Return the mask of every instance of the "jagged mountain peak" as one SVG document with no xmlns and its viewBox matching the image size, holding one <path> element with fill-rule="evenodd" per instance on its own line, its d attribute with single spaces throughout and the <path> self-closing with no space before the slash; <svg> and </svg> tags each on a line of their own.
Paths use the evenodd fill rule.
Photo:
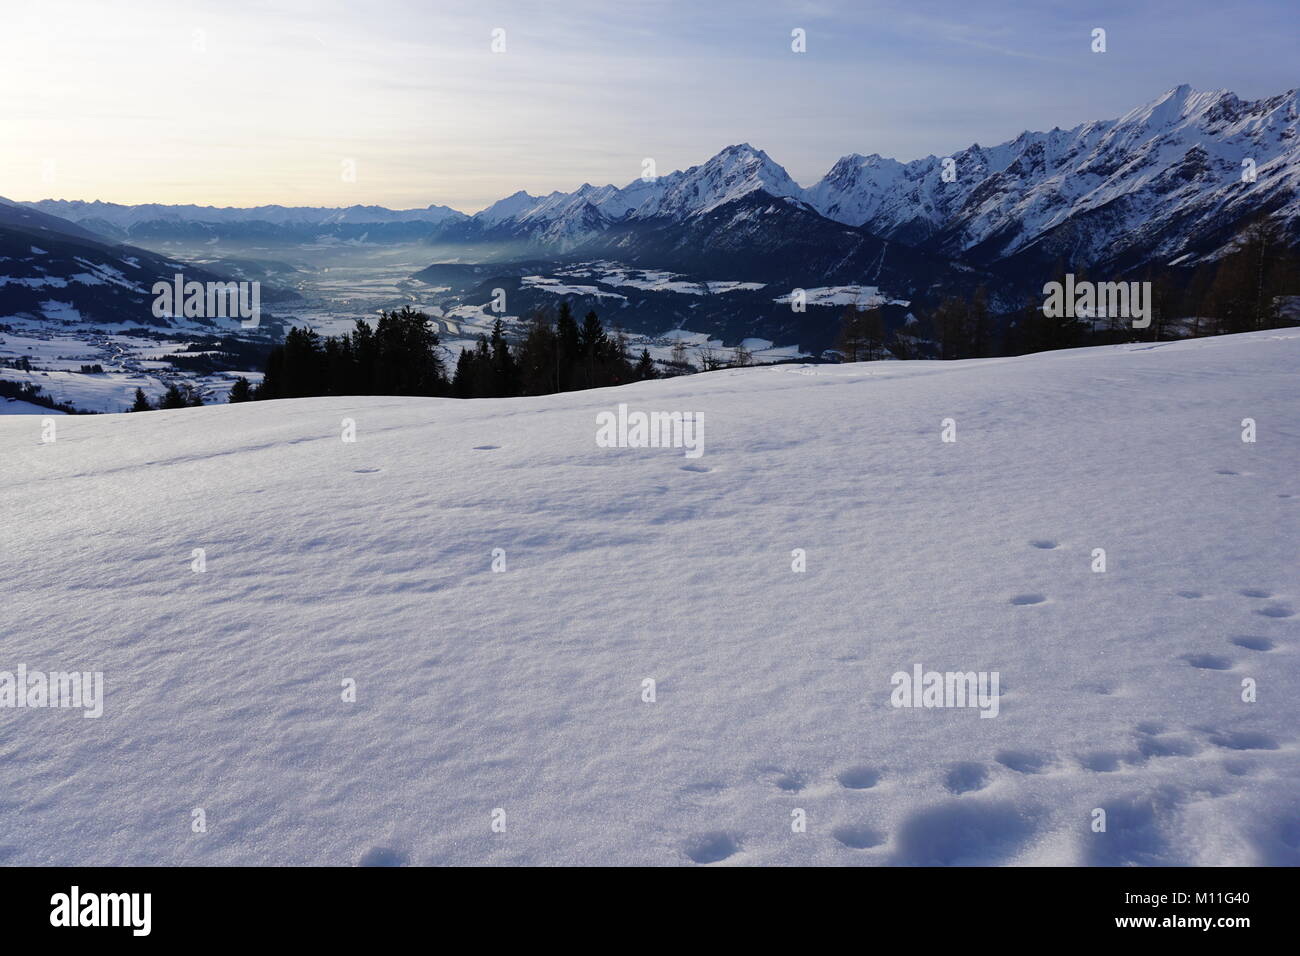
<svg viewBox="0 0 1300 956">
<path fill-rule="evenodd" d="M 701 165 L 692 167 L 665 185 L 661 194 L 651 198 L 633 213 L 637 217 L 666 216 L 680 218 L 703 215 L 720 206 L 759 190 L 776 197 L 803 197 L 803 190 L 786 171 L 763 151 L 745 143 L 727 146 Z"/>
<path fill-rule="evenodd" d="M 283 235 L 314 241 L 319 234 L 369 240 L 368 222 L 387 222 L 386 241 L 447 238 L 452 242 L 502 241 L 531 244 L 539 254 L 599 244 L 601 235 L 619 227 L 609 241 L 625 243 L 635 227 L 659 230 L 663 247 L 702 221 L 740 221 L 751 238 L 758 222 L 779 233 L 783 215 L 797 207 L 842 225 L 979 267 L 1018 257 L 1069 258 L 1092 266 L 1131 265 L 1216 254 L 1231 240 L 1236 223 L 1260 211 L 1285 221 L 1291 234 L 1300 236 L 1300 106 L 1295 90 L 1250 102 L 1227 90 L 1200 91 L 1181 83 L 1118 117 L 1042 132 L 1026 130 L 1000 145 L 971 144 L 961 149 L 904 162 L 878 154 L 850 153 L 839 158 L 821 180 L 804 190 L 763 150 L 746 141 L 727 145 L 699 165 L 618 185 L 584 182 L 574 190 L 537 195 L 519 189 L 470 218 L 441 206 L 399 211 L 359 204 L 340 209 L 268 206 L 251 209 L 48 201 L 22 204 L 119 238 L 197 236 L 212 222 L 211 235 Z M 276 231 L 253 229 L 268 222 Z"/>
<path fill-rule="evenodd" d="M 824 216 L 949 256 L 974 258 L 978 265 L 1025 254 L 1070 257 L 1097 265 L 1167 261 L 1185 253 L 1216 254 L 1211 235 L 1232 234 L 1232 224 L 1265 207 L 1296 231 L 1300 154 L 1297 121 L 1300 111 L 1294 92 L 1248 102 L 1229 90 L 1200 91 L 1182 83 L 1115 119 L 1092 121 L 1067 130 L 1025 131 L 1006 143 L 986 148 L 976 143 L 953 154 L 955 178 L 945 180 L 934 156 L 904 164 L 865 161 L 855 153 L 840 159 L 820 182 L 807 189 L 807 200 Z M 1244 160 L 1252 162 L 1258 178 L 1247 182 L 1241 173 Z"/>
</svg>

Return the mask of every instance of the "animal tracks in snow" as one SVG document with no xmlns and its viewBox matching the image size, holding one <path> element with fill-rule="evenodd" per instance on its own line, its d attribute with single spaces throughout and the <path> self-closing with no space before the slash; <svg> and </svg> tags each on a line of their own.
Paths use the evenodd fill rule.
<svg viewBox="0 0 1300 956">
<path fill-rule="evenodd" d="M 772 815 L 772 825 L 787 831 L 790 811 L 797 807 L 806 814 L 807 830 L 792 832 L 831 842 L 840 854 L 863 854 L 866 861 L 899 865 L 995 865 L 1011 861 L 1051 830 L 1060 808 L 1049 808 L 1042 799 L 1025 800 L 1014 797 L 1018 779 L 1041 778 L 1050 786 L 1095 773 L 1136 789 L 1109 798 L 1089 797 L 1083 802 L 1107 810 L 1107 831 L 1081 838 L 1077 846 L 1078 862 L 1087 865 L 1166 865 L 1181 860 L 1179 847 L 1169 834 L 1176 833 L 1176 814 L 1187 801 L 1187 793 L 1161 775 L 1179 762 L 1212 759 L 1230 776 L 1243 777 L 1258 773 L 1252 755 L 1283 749 L 1272 735 L 1256 731 L 1172 726 L 1156 719 L 1133 724 L 1129 743 L 1078 752 L 1009 748 L 997 751 L 989 759 L 952 762 L 916 791 L 923 807 L 905 812 L 894 826 L 882 825 L 876 816 L 884 806 L 875 792 L 886 775 L 880 767 L 863 762 L 817 774 L 773 763 L 761 766 L 749 776 L 750 784 L 768 788 L 785 812 Z M 702 829 L 684 839 L 679 850 L 693 864 L 710 865 L 734 860 L 744 852 L 746 837 L 735 829 Z M 677 791 L 680 797 L 697 806 L 723 807 L 731 787 L 708 779 Z"/>
<path fill-rule="evenodd" d="M 1135 790 L 1094 804 L 1108 810 L 1108 832 L 1079 843 L 1080 862 L 1096 865 L 1134 865 L 1167 863 L 1181 859 L 1172 821 L 1186 800 L 1182 789 L 1167 782 L 1175 767 L 1201 761 L 1235 778 L 1259 773 L 1266 754 L 1284 749 L 1281 740 L 1256 730 L 1180 726 L 1149 719 L 1134 724 L 1128 740 L 1098 741 L 1094 748 L 1035 749 L 1010 745 L 979 759 L 955 761 L 941 767 L 917 793 L 926 805 L 883 827 L 876 816 L 861 820 L 860 813 L 879 813 L 882 770 L 870 764 L 854 764 L 824 773 L 809 773 L 772 765 L 761 768 L 758 781 L 790 808 L 801 807 L 808 813 L 808 833 L 833 842 L 840 853 L 865 854 L 865 859 L 908 865 L 996 864 L 1015 858 L 1047 828 L 1048 808 L 1016 798 L 1020 786 L 1051 787 L 1097 775 L 1119 784 L 1137 784 Z M 1205 611 L 1223 612 L 1231 601 L 1239 613 L 1280 623 L 1267 626 L 1285 628 L 1296 613 L 1289 596 L 1265 587 L 1240 586 L 1216 591 L 1193 587 L 1174 592 L 1185 601 L 1204 602 Z M 1276 652 L 1285 633 L 1250 633 L 1249 625 L 1223 641 L 1240 656 L 1204 648 L 1179 655 L 1174 664 L 1205 672 L 1204 680 L 1223 681 L 1214 675 L 1243 667 L 1254 655 Z M 691 861 L 707 865 L 731 859 L 742 851 L 742 836 L 728 830 L 706 830 L 688 839 L 683 851 Z M 1049 604 L 1047 592 L 1027 590 L 1005 599 L 1015 608 Z M 1046 536 L 1023 539 L 1028 552 L 1063 552 L 1060 538 Z M 1118 681 L 1098 679 L 1077 685 L 1078 690 L 1105 696 L 1121 693 Z M 701 784 L 688 800 L 721 805 L 721 791 Z M 849 802 L 817 807 L 824 798 Z M 858 663 L 861 657 L 836 659 Z M 1219 474 L 1244 476 L 1225 469 Z M 1087 575 L 1086 561 L 1078 571 Z"/>
</svg>

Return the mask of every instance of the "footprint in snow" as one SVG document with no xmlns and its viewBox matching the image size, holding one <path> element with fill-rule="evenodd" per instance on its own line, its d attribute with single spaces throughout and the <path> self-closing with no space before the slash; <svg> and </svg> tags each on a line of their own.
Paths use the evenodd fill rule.
<svg viewBox="0 0 1300 956">
<path fill-rule="evenodd" d="M 354 469 L 354 473 L 361 474 L 371 474 L 380 472 L 383 470 L 380 468 L 364 468 L 360 469 Z"/>
<path fill-rule="evenodd" d="M 1048 539 L 1031 540 L 1029 544 L 1035 548 L 1045 550 L 1052 550 L 1059 547 L 1058 542 Z"/>
<path fill-rule="evenodd" d="M 406 855 L 395 849 L 386 847 L 371 847 L 362 855 L 357 865 L 361 867 L 396 867 L 405 866 L 408 861 Z"/>
<path fill-rule="evenodd" d="M 497 450 L 502 446 L 492 445 L 484 445 L 482 446 L 474 446 L 473 450 Z"/>
<path fill-rule="evenodd" d="M 721 796 L 727 788 L 726 784 L 720 781 L 702 781 L 685 786 L 679 792 L 680 798 L 689 802 L 698 804 L 715 800 Z"/>
<path fill-rule="evenodd" d="M 975 762 L 960 762 L 949 767 L 945 775 L 945 787 L 950 793 L 959 794 L 978 791 L 984 789 L 988 782 L 988 775 L 985 767 Z"/>
<path fill-rule="evenodd" d="M 1201 592 L 1189 590 L 1185 590 L 1177 592 L 1179 596 L 1188 599 L 1199 599 L 1205 596 Z"/>
<path fill-rule="evenodd" d="M 1230 643 L 1236 646 L 1255 651 L 1266 652 L 1274 649 L 1276 645 L 1269 639 L 1265 637 L 1249 635 L 1240 635 L 1230 639 Z"/>
<path fill-rule="evenodd" d="M 842 844 L 850 848 L 860 850 L 878 846 L 885 842 L 885 837 L 878 831 L 868 826 L 862 825 L 840 825 L 832 829 L 832 836 Z"/>
<path fill-rule="evenodd" d="M 1218 731 L 1210 731 L 1209 740 L 1216 746 L 1233 750 L 1278 750 L 1280 745 L 1274 738 L 1267 734 L 1251 731 L 1222 732 Z"/>
<path fill-rule="evenodd" d="M 1178 847 L 1170 842 L 1161 825 L 1171 809 L 1171 798 L 1162 792 L 1152 794 L 1136 794 L 1108 800 L 1100 804 L 1106 813 L 1107 826 L 1105 831 L 1093 834 L 1082 845 L 1085 865 L 1106 867 L 1168 865 L 1180 862 Z"/>
<path fill-rule="evenodd" d="M 1250 598 L 1261 599 L 1267 599 L 1273 596 L 1271 592 L 1260 589 L 1247 588 L 1241 589 L 1238 593 L 1243 596 Z"/>
<path fill-rule="evenodd" d="M 1043 772 L 1051 761 L 1047 756 L 1027 751 L 1003 751 L 994 756 L 997 762 L 1017 772 L 1025 774 L 1037 774 Z"/>
<path fill-rule="evenodd" d="M 1111 752 L 1101 751 L 1080 756 L 1078 759 L 1081 766 L 1090 771 L 1104 773 L 1115 772 L 1120 768 L 1121 755 Z"/>
<path fill-rule="evenodd" d="M 1141 734 L 1138 741 L 1137 748 L 1138 753 L 1145 758 L 1160 757 L 1183 757 L 1192 756 L 1199 752 L 1200 748 L 1192 741 L 1172 735 L 1159 736 L 1146 734 Z"/>
<path fill-rule="evenodd" d="M 873 768 L 865 766 L 858 766 L 847 769 L 836 776 L 840 784 L 847 789 L 862 790 L 869 789 L 878 784 L 881 774 Z"/>
<path fill-rule="evenodd" d="M 1111 696 L 1117 693 L 1119 685 L 1115 683 L 1106 681 L 1098 681 L 1096 682 L 1087 682 L 1076 685 L 1079 690 L 1086 692 L 1104 696 Z"/>
<path fill-rule="evenodd" d="M 1188 654 L 1181 658 L 1195 668 L 1214 670 L 1229 670 L 1232 666 L 1232 661 L 1222 656 L 1210 654 Z"/>
<path fill-rule="evenodd" d="M 711 471 L 710 467 L 699 465 L 683 465 L 680 470 L 695 473 L 707 473 Z"/>
<path fill-rule="evenodd" d="M 1010 599 L 1010 604 L 1018 606 L 1023 606 L 1034 605 L 1046 602 L 1046 596 L 1041 594 L 1032 593 L 1018 595 Z"/>
<path fill-rule="evenodd" d="M 778 768 L 768 768 L 765 772 L 765 776 L 778 790 L 788 793 L 796 793 L 801 791 L 806 787 L 808 778 L 805 774 L 799 771 L 785 771 Z"/>
<path fill-rule="evenodd" d="M 1267 606 L 1254 612 L 1254 613 L 1271 618 L 1288 618 L 1294 616 L 1295 612 L 1292 608 L 1278 604 Z"/>
<path fill-rule="evenodd" d="M 710 864 L 726 859 L 739 851 L 741 847 L 740 839 L 735 834 L 719 831 L 715 831 L 698 835 L 688 840 L 683 849 L 688 859 L 698 864 Z"/>
<path fill-rule="evenodd" d="M 1016 805 L 1007 801 L 990 801 L 974 798 L 956 800 L 915 812 L 902 823 L 895 835 L 897 850 L 893 862 L 903 865 L 990 865 L 1005 862 L 1016 855 L 1038 831 L 1041 814 L 1033 807 Z"/>
</svg>

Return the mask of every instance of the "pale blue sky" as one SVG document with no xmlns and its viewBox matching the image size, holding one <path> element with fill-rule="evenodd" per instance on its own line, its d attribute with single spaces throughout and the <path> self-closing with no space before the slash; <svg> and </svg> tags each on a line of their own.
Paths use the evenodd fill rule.
<svg viewBox="0 0 1300 956">
<path fill-rule="evenodd" d="M 1209 2 L 926 2 L 657 2 L 372 0 L 136 0 L 119 6 L 96 0 L 47 0 L 7 10 L 0 40 L 0 195 L 233 205 L 374 203 L 403 208 L 437 202 L 471 212 L 513 191 L 571 190 L 583 182 L 624 184 L 640 175 L 642 158 L 654 157 L 660 173 L 702 162 L 724 145 L 745 141 L 764 149 L 802 184 L 814 182 L 844 153 L 877 153 L 905 160 L 1008 139 L 1022 131 L 1114 117 L 1180 83 L 1257 98 L 1300 86 L 1295 49 L 1300 13 L 1296 0 Z M 1092 28 L 1107 29 L 1107 53 L 1090 52 Z M 790 51 L 793 28 L 807 31 L 807 53 Z M 490 52 L 492 29 L 505 29 L 506 53 Z M 347 159 L 356 161 L 355 183 L 341 176 Z"/>
</svg>

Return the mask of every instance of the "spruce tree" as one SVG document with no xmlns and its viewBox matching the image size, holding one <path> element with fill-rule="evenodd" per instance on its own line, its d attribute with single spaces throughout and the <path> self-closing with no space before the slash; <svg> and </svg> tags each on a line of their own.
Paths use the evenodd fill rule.
<svg viewBox="0 0 1300 956">
<path fill-rule="evenodd" d="M 635 368 L 634 376 L 636 380 L 641 381 L 653 379 L 657 377 L 657 373 L 654 362 L 647 349 L 643 349 L 639 360 Z"/>
<path fill-rule="evenodd" d="M 252 400 L 252 390 L 249 382 L 245 377 L 239 376 L 234 382 L 229 393 L 228 400 L 229 403 L 242 403 Z"/>
<path fill-rule="evenodd" d="M 566 391 L 572 387 L 575 366 L 579 359 L 579 331 L 567 301 L 561 303 L 556 326 L 557 349 L 556 350 L 555 391 Z"/>
<path fill-rule="evenodd" d="M 538 309 L 530 320 L 524 340 L 519 347 L 516 354 L 521 393 L 527 395 L 549 394 L 555 392 L 556 346 L 556 334 L 549 319 L 544 312 Z"/>
<path fill-rule="evenodd" d="M 472 349 L 466 348 L 461 351 L 456 367 L 451 385 L 451 395 L 456 398 L 466 399 L 474 397 L 475 393 L 474 382 L 475 376 L 474 353 Z"/>
<path fill-rule="evenodd" d="M 178 386 L 177 384 L 173 383 L 168 388 L 159 405 L 159 409 L 176 409 L 188 407 L 189 403 L 185 394 Z"/>
<path fill-rule="evenodd" d="M 607 337 L 598 317 L 594 311 L 589 311 L 579 332 L 578 345 L 582 369 L 584 387 L 588 388 L 597 387 L 597 368 L 604 361 L 607 344 Z"/>
<path fill-rule="evenodd" d="M 495 397 L 510 397 L 518 394 L 519 386 L 519 377 L 517 365 L 503 334 L 501 321 L 497 319 L 494 323 L 490 342 L 492 377 Z"/>
</svg>

